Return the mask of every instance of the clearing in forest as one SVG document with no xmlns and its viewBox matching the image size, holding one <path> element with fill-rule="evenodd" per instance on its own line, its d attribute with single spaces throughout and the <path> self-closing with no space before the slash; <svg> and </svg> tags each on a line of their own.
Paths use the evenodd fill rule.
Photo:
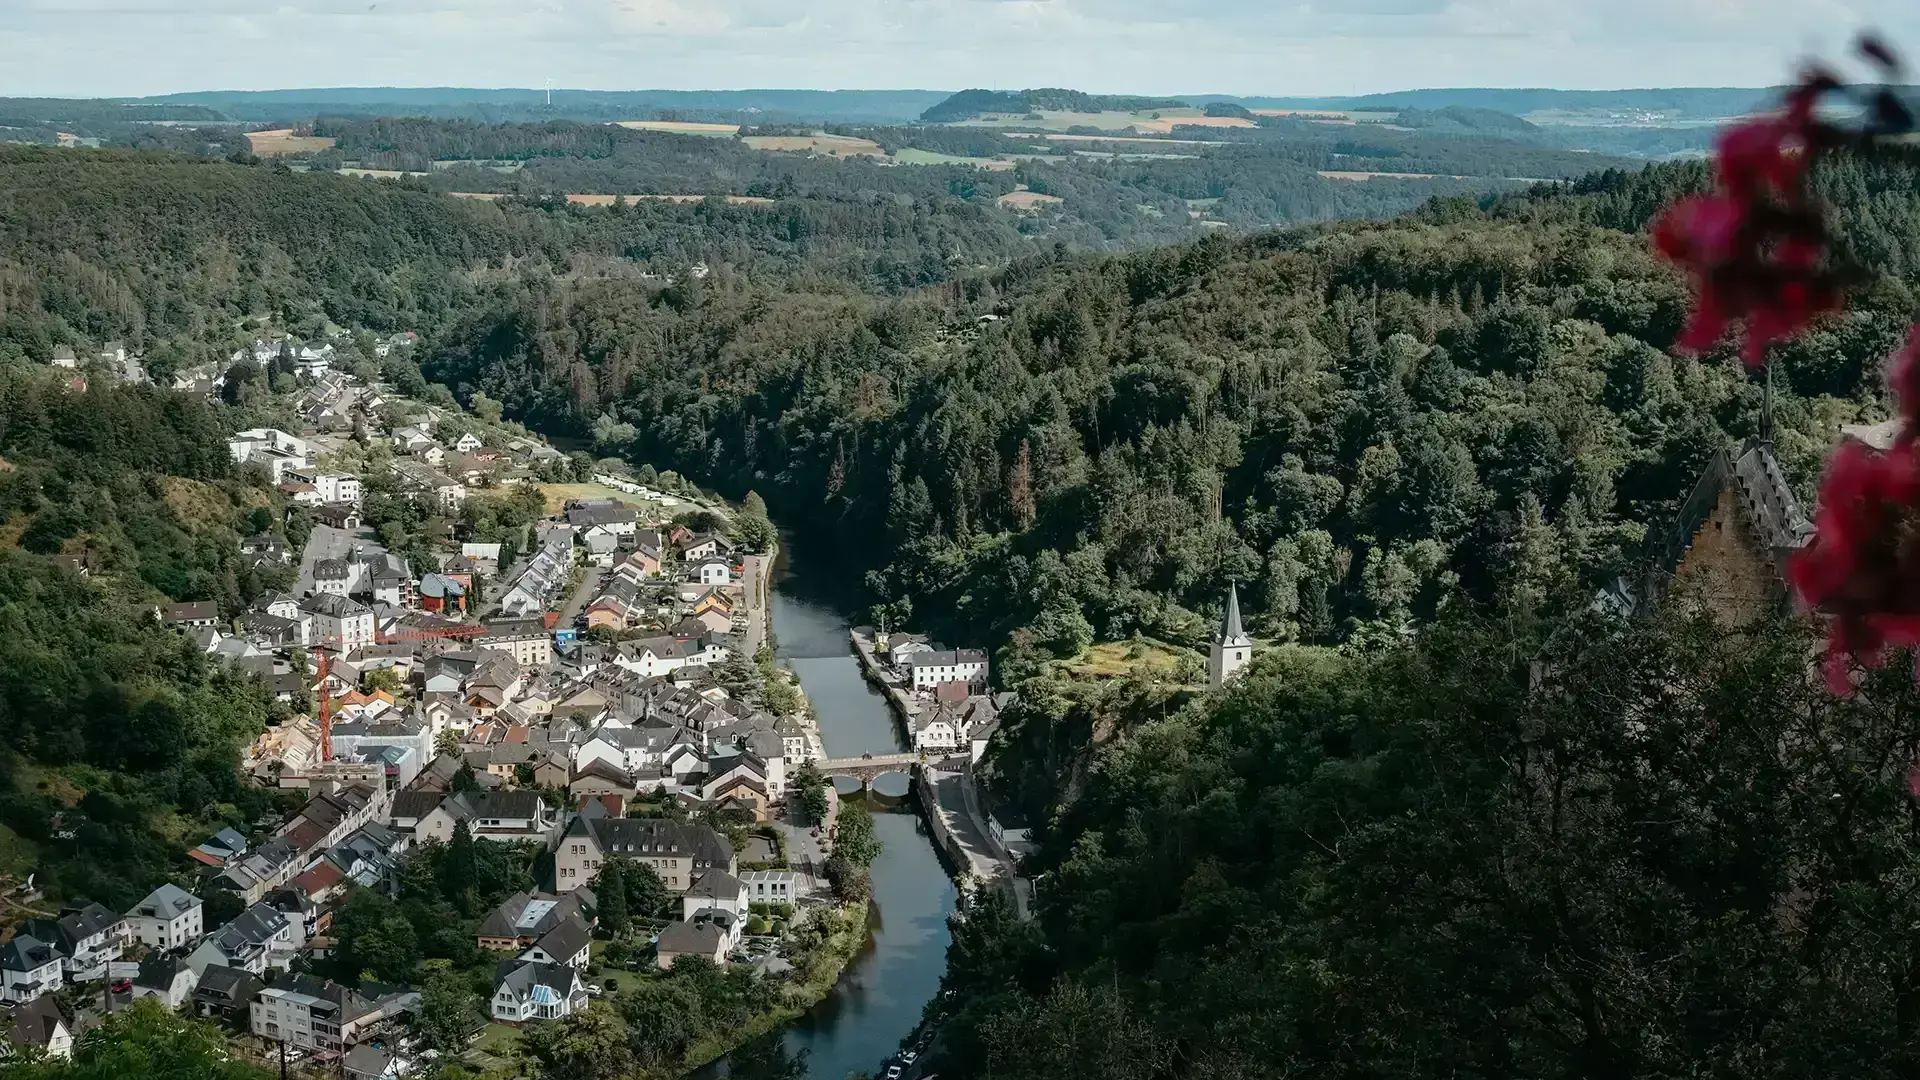
<svg viewBox="0 0 1920 1080">
<path fill-rule="evenodd" d="M 734 124 L 669 121 L 619 121 L 616 125 L 629 129 L 672 133 L 721 138 L 731 138 L 739 133 L 740 125 Z"/>
<path fill-rule="evenodd" d="M 295 135 L 291 128 L 246 133 L 252 152 L 260 156 L 282 156 L 312 153 L 333 148 L 336 141 L 331 138 Z"/>
<path fill-rule="evenodd" d="M 818 133 L 805 136 L 746 136 L 740 140 L 753 149 L 777 152 L 805 152 L 820 156 L 843 157 L 886 157 L 885 151 L 876 143 L 867 139 Z"/>
<path fill-rule="evenodd" d="M 1024 184 L 1016 190 L 1000 196 L 997 202 L 1003 207 L 1018 211 L 1029 211 L 1052 205 L 1056 205 L 1065 201 L 1062 197 L 1030 191 Z"/>
</svg>

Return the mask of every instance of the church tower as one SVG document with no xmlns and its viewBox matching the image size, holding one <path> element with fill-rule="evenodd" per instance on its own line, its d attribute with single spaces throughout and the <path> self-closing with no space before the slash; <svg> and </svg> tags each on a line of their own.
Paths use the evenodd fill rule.
<svg viewBox="0 0 1920 1080">
<path fill-rule="evenodd" d="M 1238 675 L 1251 660 L 1252 641 L 1243 631 L 1236 588 L 1230 584 L 1224 623 L 1209 651 L 1209 682 L 1212 689 L 1219 689 Z"/>
</svg>

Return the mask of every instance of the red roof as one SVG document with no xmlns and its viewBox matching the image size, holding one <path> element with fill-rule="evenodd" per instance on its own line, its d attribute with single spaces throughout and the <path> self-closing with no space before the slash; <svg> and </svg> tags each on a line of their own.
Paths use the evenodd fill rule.
<svg viewBox="0 0 1920 1080">
<path fill-rule="evenodd" d="M 291 883 L 293 887 L 303 894 L 311 898 L 339 884 L 343 877 L 341 870 L 331 862 L 324 860 L 293 878 Z"/>
</svg>

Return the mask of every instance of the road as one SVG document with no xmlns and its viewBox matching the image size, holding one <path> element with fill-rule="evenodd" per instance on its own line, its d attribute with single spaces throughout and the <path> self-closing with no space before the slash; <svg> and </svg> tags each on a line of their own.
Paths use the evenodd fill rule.
<svg viewBox="0 0 1920 1080">
<path fill-rule="evenodd" d="M 743 558 L 742 583 L 747 616 L 744 636 L 745 656 L 750 659 L 756 655 L 766 638 L 766 631 L 770 616 L 768 610 L 767 558 L 763 556 L 749 555 Z"/>
<path fill-rule="evenodd" d="M 935 808 L 967 860 L 969 872 L 977 882 L 988 883 L 1004 871 L 1011 877 L 1011 865 L 998 859 L 986 832 L 966 809 L 962 775 L 930 769 L 923 772 L 922 780 L 931 784 Z"/>
<path fill-rule="evenodd" d="M 598 595 L 601 584 L 608 572 L 605 568 L 590 566 L 582 577 L 579 584 L 562 608 L 557 625 L 563 628 L 574 627 L 576 618 L 582 609 Z"/>
<path fill-rule="evenodd" d="M 373 540 L 373 534 L 370 530 L 350 531 L 316 523 L 312 527 L 300 564 L 297 597 L 304 597 L 313 591 L 313 566 L 322 559 L 347 559 L 355 540 Z"/>
</svg>

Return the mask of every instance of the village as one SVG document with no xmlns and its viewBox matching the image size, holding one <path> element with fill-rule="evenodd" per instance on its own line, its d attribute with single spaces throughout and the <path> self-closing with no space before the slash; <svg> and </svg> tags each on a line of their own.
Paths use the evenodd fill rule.
<svg viewBox="0 0 1920 1080">
<path fill-rule="evenodd" d="M 57 1056 L 70 1052 L 77 1022 L 54 1003 L 56 992 L 116 1009 L 142 997 L 226 1021 L 265 1058 L 309 1063 L 355 1080 L 384 1080 L 418 1071 L 436 1052 L 404 1034 L 422 1007 L 419 986 L 329 980 L 313 974 L 339 945 L 333 918 L 355 889 L 397 894 L 407 860 L 426 845 L 499 844 L 532 854 L 525 882 L 481 922 L 473 945 L 498 961 L 472 1036 L 565 1018 L 607 990 L 592 975 L 610 965 L 599 885 L 610 861 L 649 867 L 669 903 L 638 949 L 617 949 L 629 969 L 671 970 L 681 956 L 779 981 L 794 971 L 792 937 L 809 922 L 830 928 L 843 900 L 829 874 L 840 814 L 826 750 L 794 678 L 773 665 L 768 626 L 772 527 L 675 481 L 557 450 L 545 441 L 444 405 L 421 404 L 333 365 L 333 346 L 262 340 L 233 357 L 295 374 L 284 425 L 235 431 L 227 444 L 235 464 L 280 494 L 287 516 L 242 542 L 253 565 L 292 581 L 229 619 L 214 601 L 174 604 L 151 612 L 199 651 L 261 678 L 291 714 L 250 746 L 242 766 L 255 784 L 305 798 L 295 811 L 250 832 L 225 827 L 185 852 L 200 876 L 163 885 L 126 912 L 91 903 L 27 921 L 0 950 L 4 1035 Z M 892 655 L 928 712 L 911 730 L 916 752 L 978 759 L 993 728 L 984 653 L 940 653 L 923 639 L 896 635 Z M 219 371 L 181 372 L 175 388 L 218 394 Z M 410 348 L 407 334 L 378 348 Z"/>
</svg>

